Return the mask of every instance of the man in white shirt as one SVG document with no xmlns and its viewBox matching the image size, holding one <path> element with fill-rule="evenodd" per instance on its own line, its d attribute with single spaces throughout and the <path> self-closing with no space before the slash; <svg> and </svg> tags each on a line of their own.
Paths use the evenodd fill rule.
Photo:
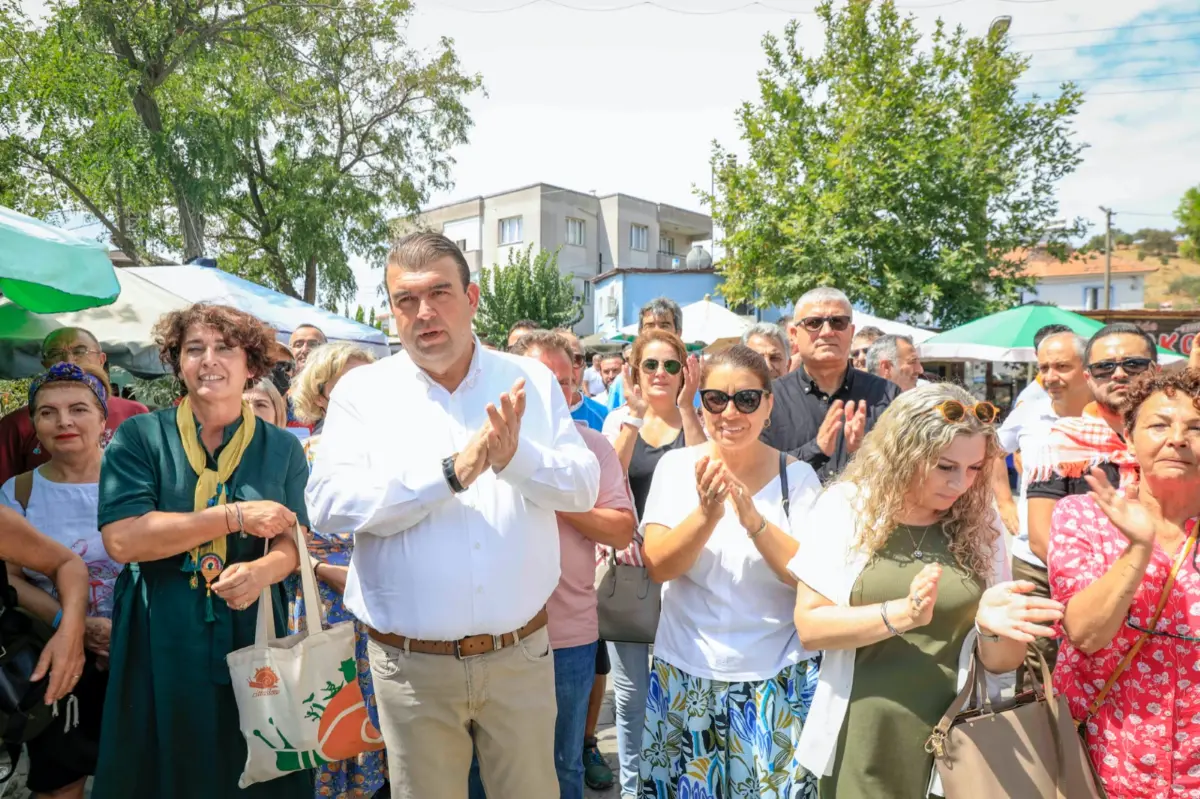
<svg viewBox="0 0 1200 799">
<path fill-rule="evenodd" d="M 1086 341 L 1073 332 L 1051 333 L 1042 339 L 1037 349 L 1039 375 L 1048 395 L 1046 399 L 1027 401 L 1015 407 L 998 431 L 999 442 L 1006 453 L 1023 452 L 1026 466 L 1037 457 L 1054 422 L 1061 418 L 1081 415 L 1084 408 L 1093 398 L 1084 366 Z M 1012 568 L 1014 579 L 1029 580 L 1039 586 L 1033 595 L 1050 596 L 1046 564 L 1031 547 L 1028 508 L 1029 468 L 1023 468 L 1021 473 L 1019 494 L 1016 504 L 1018 526 L 1012 546 Z M 1057 650 L 1056 639 L 1039 639 L 1029 646 L 1040 649 L 1052 668 Z M 1036 655 L 1026 661 L 1033 669 L 1032 673 L 1038 674 Z"/>
<path fill-rule="evenodd" d="M 598 353 L 592 355 L 591 365 L 586 368 L 583 374 L 582 383 L 582 388 L 583 392 L 586 396 L 595 397 L 604 393 L 607 387 L 604 379 L 600 371 L 601 355 Z"/>
<path fill-rule="evenodd" d="M 392 783 L 407 797 L 465 797 L 473 749 L 477 750 L 483 783 L 495 797 L 555 797 L 559 789 L 554 765 L 555 687 L 545 605 L 560 579 L 557 512 L 585 513 L 596 505 L 600 465 L 579 436 L 555 376 L 539 362 L 484 349 L 471 331 L 480 293 L 458 248 L 441 234 L 415 233 L 399 241 L 387 257 L 385 280 L 403 352 L 345 374 L 331 394 L 322 440 L 306 493 L 314 527 L 328 533 L 353 533 L 355 544 L 345 592 L 346 606 L 369 628 L 368 648 Z"/>
</svg>

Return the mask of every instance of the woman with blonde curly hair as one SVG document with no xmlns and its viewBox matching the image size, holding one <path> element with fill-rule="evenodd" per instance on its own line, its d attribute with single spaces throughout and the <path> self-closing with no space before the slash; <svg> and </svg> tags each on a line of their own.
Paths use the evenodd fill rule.
<svg viewBox="0 0 1200 799">
<path fill-rule="evenodd" d="M 1012 582 L 987 474 L 998 451 L 993 423 L 998 410 L 954 385 L 938 384 L 915 388 L 892 402 L 839 480 L 822 495 L 808 515 L 792 519 L 801 546 L 787 568 L 799 580 L 794 620 L 804 648 L 825 651 L 818 686 L 797 754 L 800 763 L 819 776 L 821 799 L 923 799 L 931 792 L 932 756 L 923 748 L 933 729 L 964 683 L 976 642 L 981 663 L 991 673 L 1009 672 L 1021 665 L 1027 642 L 1055 634 L 1049 625 L 1062 618 L 1062 606 L 1053 600 L 1028 596 L 1034 583 Z"/>
<path fill-rule="evenodd" d="M 321 344 L 308 354 L 303 370 L 294 378 L 290 394 L 297 419 L 313 426 L 313 434 L 302 443 L 310 466 L 316 454 L 329 398 L 337 382 L 352 369 L 376 361 L 373 354 L 359 345 L 347 342 Z M 308 537 L 308 555 L 312 560 L 317 578 L 323 617 L 327 624 L 356 620 L 344 605 L 343 599 L 352 551 L 352 537 L 311 530 Z M 322 764 L 316 771 L 315 796 L 343 799 L 366 799 L 381 789 L 386 780 L 386 759 L 383 751 L 367 751 L 352 759 Z M 370 717 L 378 730 L 374 692 L 366 649 L 367 638 L 362 624 L 356 623 L 357 674 Z M 298 632 L 303 628 L 304 600 L 298 575 L 288 578 L 289 595 L 294 597 L 289 614 L 289 632 Z"/>
</svg>

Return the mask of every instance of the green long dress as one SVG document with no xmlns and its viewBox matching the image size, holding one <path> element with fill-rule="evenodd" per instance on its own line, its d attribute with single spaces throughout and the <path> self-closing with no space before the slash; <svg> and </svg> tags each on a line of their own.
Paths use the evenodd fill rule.
<svg viewBox="0 0 1200 799">
<path fill-rule="evenodd" d="M 212 596 L 215 622 L 205 622 L 205 589 L 191 587 L 181 555 L 126 566 L 115 585 L 109 681 L 92 799 L 311 799 L 313 788 L 311 772 L 300 772 L 241 790 L 236 785 L 245 765 L 247 749 L 239 725 L 225 654 L 253 643 L 258 603 L 243 611 L 232 611 L 220 597 Z M 118 428 L 104 455 L 100 477 L 98 523 L 102 526 L 151 511 L 192 513 L 197 475 L 187 464 L 173 408 L 132 418 Z M 256 419 L 255 433 L 228 485 L 234 500 L 274 500 L 290 508 L 307 527 L 304 498 L 308 469 L 300 443 L 292 434 Z M 264 539 L 236 534 L 227 537 L 228 563 L 253 560 L 264 554 Z M 276 632 L 286 634 L 285 605 L 280 585 L 276 585 Z M 226 428 L 223 448 L 240 424 Z"/>
<path fill-rule="evenodd" d="M 957 694 L 958 662 L 962 646 L 973 625 L 984 582 L 957 565 L 939 524 L 928 527 L 897 527 L 886 544 L 866 566 L 853 587 L 850 600 L 852 606 L 870 605 L 907 596 L 913 578 L 933 560 L 944 565 L 931 624 L 857 650 L 848 710 L 840 733 L 833 773 L 821 779 L 818 795 L 824 799 L 926 799 L 934 760 L 923 748 L 932 730 Z M 893 613 L 902 612 L 901 602 L 892 601 L 888 609 Z M 912 557 L 919 541 L 924 560 Z"/>
</svg>

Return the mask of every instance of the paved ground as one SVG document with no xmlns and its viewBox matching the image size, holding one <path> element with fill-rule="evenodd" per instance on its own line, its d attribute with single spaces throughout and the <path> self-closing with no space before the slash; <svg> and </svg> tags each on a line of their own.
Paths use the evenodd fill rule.
<svg viewBox="0 0 1200 799">
<path fill-rule="evenodd" d="M 601 750 L 605 755 L 616 777 L 618 773 L 618 763 L 616 753 L 616 734 L 614 724 L 614 711 L 610 677 L 610 687 L 606 694 L 599 721 L 597 735 Z M 25 789 L 24 781 L 27 770 L 27 760 L 22 758 L 17 773 L 7 785 L 7 791 L 0 785 L 0 799 L 30 799 L 31 794 Z M 604 791 L 585 790 L 585 798 L 590 799 L 619 799 L 618 787 L 614 785 L 611 789 Z"/>
</svg>

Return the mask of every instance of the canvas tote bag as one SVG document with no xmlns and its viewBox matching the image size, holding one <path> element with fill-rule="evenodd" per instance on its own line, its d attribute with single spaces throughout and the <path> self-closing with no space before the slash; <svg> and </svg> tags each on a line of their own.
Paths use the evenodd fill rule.
<svg viewBox="0 0 1200 799">
<path fill-rule="evenodd" d="M 300 555 L 300 573 L 304 599 L 305 631 L 283 638 L 276 638 L 270 585 L 260 595 L 254 645 L 227 654 L 241 729 L 247 744 L 247 763 L 238 785 L 243 788 L 293 772 L 355 757 L 362 752 L 383 749 L 382 735 L 370 722 L 357 677 L 354 622 L 336 623 L 327 630 L 322 630 L 320 593 L 301 528 L 297 525 L 294 530 Z"/>
</svg>

